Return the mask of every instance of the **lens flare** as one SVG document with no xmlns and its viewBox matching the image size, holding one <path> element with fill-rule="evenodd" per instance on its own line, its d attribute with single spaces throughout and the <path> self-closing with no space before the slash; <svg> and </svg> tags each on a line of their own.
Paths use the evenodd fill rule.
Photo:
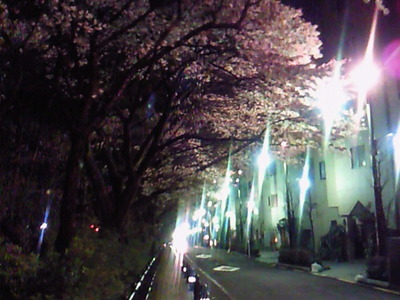
<svg viewBox="0 0 400 300">
<path fill-rule="evenodd" d="M 385 49 L 383 52 L 383 64 L 386 72 L 395 78 L 400 79 L 400 38 L 399 40 L 395 40 L 390 43 Z"/>
</svg>

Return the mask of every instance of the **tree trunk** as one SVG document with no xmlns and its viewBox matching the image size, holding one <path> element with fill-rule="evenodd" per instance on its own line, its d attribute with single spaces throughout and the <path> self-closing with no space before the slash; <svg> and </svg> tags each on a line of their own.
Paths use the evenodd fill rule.
<svg viewBox="0 0 400 300">
<path fill-rule="evenodd" d="M 315 246 L 316 248 L 315 241 L 315 235 L 314 226 L 314 222 L 312 214 L 314 208 L 312 202 L 311 196 L 309 193 L 309 217 L 311 233 L 312 245 L 313 260 L 314 259 L 316 258 L 316 251 Z"/>
<path fill-rule="evenodd" d="M 288 177 L 289 175 L 288 167 L 286 161 L 284 163 L 285 180 L 286 208 L 288 227 L 289 243 L 289 247 L 291 248 L 295 248 L 296 244 L 295 239 L 296 241 L 296 222 L 294 214 L 292 195 L 290 190 Z"/>
<path fill-rule="evenodd" d="M 59 253 L 64 254 L 66 250 L 70 247 L 72 239 L 74 238 L 76 231 L 76 222 L 75 217 L 78 200 L 78 194 L 81 175 L 81 166 L 83 154 L 85 149 L 87 140 L 83 134 L 72 134 L 71 141 L 71 147 L 67 163 L 63 195 L 61 201 L 59 227 L 57 236 L 55 242 L 55 250 Z"/>
</svg>

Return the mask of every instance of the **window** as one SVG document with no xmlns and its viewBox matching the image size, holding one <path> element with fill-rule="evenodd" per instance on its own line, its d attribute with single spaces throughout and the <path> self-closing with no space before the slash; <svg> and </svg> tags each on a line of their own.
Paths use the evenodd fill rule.
<svg viewBox="0 0 400 300">
<path fill-rule="evenodd" d="M 365 146 L 363 145 L 359 145 L 355 147 L 353 147 L 350 149 L 351 153 L 351 161 L 352 167 L 353 169 L 358 168 L 365 166 L 366 166 L 366 159 Z"/>
<path fill-rule="evenodd" d="M 270 176 L 275 176 L 276 174 L 276 162 L 274 161 L 270 163 L 267 169 L 267 175 Z"/>
<path fill-rule="evenodd" d="M 270 195 L 268 198 L 268 205 L 271 207 L 277 207 L 278 205 L 278 199 L 277 194 L 272 194 L 274 195 Z"/>
<path fill-rule="evenodd" d="M 320 178 L 321 180 L 325 180 L 326 178 L 326 172 L 325 165 L 325 161 L 321 161 L 320 163 L 319 161 L 319 170 Z"/>
</svg>

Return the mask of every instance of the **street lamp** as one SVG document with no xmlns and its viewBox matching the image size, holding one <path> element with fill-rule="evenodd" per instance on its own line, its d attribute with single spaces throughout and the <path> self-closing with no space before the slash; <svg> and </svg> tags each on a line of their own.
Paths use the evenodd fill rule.
<svg viewBox="0 0 400 300">
<path fill-rule="evenodd" d="M 393 135 L 392 140 L 393 151 L 393 155 L 395 166 L 395 199 L 394 203 L 395 209 L 395 215 L 396 229 L 400 230 L 400 217 L 399 204 L 398 195 L 400 192 L 398 183 L 399 183 L 400 160 L 400 134 L 399 129 L 398 129 L 396 134 Z"/>
<path fill-rule="evenodd" d="M 350 79 L 352 84 L 357 88 L 358 98 L 358 112 L 361 112 L 362 107 L 365 107 L 368 124 L 370 144 L 373 182 L 375 206 L 376 231 L 377 235 L 376 240 L 377 244 L 378 254 L 382 256 L 386 255 L 386 221 L 383 207 L 382 190 L 382 186 L 380 179 L 379 169 L 377 156 L 378 154 L 377 143 L 375 136 L 372 103 L 367 97 L 369 92 L 377 83 L 380 77 L 380 72 L 378 67 L 374 63 L 371 55 L 366 55 L 363 61 L 351 73 Z"/>
<path fill-rule="evenodd" d="M 332 127 L 336 117 L 338 116 L 344 105 L 350 99 L 349 95 L 345 91 L 343 81 L 341 77 L 341 71 L 342 63 L 337 63 L 333 71 L 333 76 L 324 78 L 318 83 L 313 97 L 317 100 L 316 104 L 321 112 L 324 123 L 325 147 L 329 140 Z"/>
<path fill-rule="evenodd" d="M 206 210 L 203 208 L 202 208 L 195 210 L 195 211 L 192 218 L 193 218 L 194 221 L 201 220 L 202 217 L 206 214 Z"/>
</svg>

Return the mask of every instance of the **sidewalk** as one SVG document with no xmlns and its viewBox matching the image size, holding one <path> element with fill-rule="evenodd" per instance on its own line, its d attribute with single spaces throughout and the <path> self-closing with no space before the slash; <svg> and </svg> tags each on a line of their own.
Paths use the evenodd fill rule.
<svg viewBox="0 0 400 300">
<path fill-rule="evenodd" d="M 324 265 L 330 267 L 330 268 L 319 273 L 313 273 L 314 275 L 335 278 L 344 281 L 353 283 L 357 283 L 356 277 L 360 275 L 364 278 L 366 278 L 366 260 L 354 260 L 350 262 L 332 262 L 330 261 L 324 262 Z M 260 251 L 260 257 L 256 258 L 256 260 L 267 263 L 272 264 L 281 265 L 278 261 L 279 251 Z M 307 268 L 301 268 L 305 270 Z"/>
</svg>

